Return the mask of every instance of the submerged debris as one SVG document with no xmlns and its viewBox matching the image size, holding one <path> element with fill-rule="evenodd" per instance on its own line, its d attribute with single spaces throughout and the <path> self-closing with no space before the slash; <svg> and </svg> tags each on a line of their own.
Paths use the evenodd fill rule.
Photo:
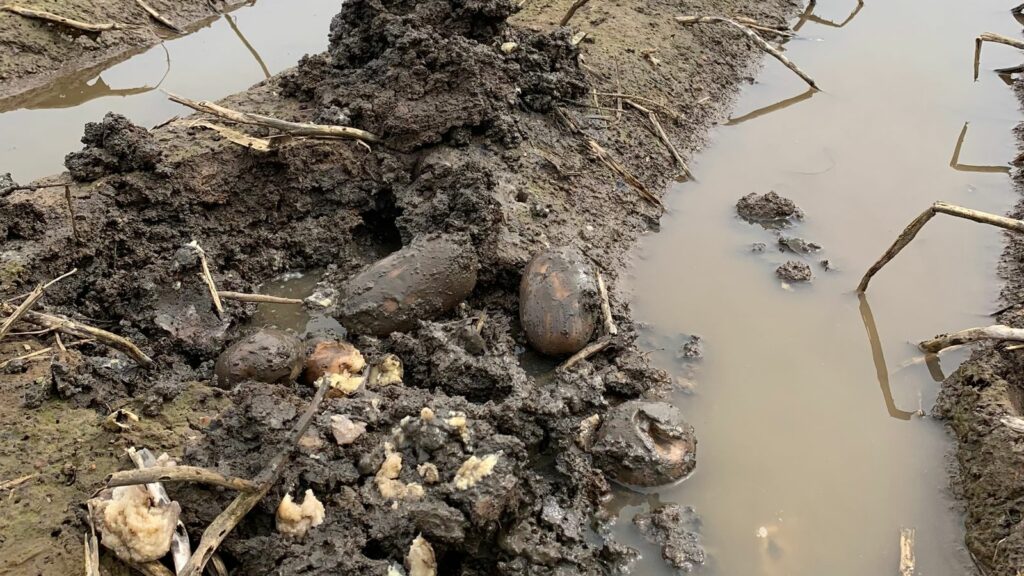
<svg viewBox="0 0 1024 576">
<path fill-rule="evenodd" d="M 617 482 L 639 486 L 654 486 L 676 481 L 690 473 L 696 465 L 696 440 L 692 426 L 686 423 L 678 409 L 668 403 L 637 400 L 624 403 L 609 411 L 597 432 L 591 451 L 596 465 Z"/>
<path fill-rule="evenodd" d="M 700 544 L 698 532 L 700 521 L 693 508 L 688 506 L 684 507 L 676 504 L 667 504 L 645 513 L 634 516 L 633 522 L 647 539 L 661 545 L 663 558 L 676 569 L 685 572 L 690 572 L 705 562 L 705 552 Z"/>
<path fill-rule="evenodd" d="M 767 227 L 774 227 L 785 226 L 803 217 L 803 213 L 792 200 L 780 196 L 773 191 L 766 194 L 760 195 L 752 193 L 742 197 L 736 204 L 737 213 L 744 219 L 750 222 L 761 224 Z"/>
<path fill-rule="evenodd" d="M 789 237 L 781 234 L 778 239 L 779 248 L 784 252 L 789 251 L 800 254 L 811 254 L 819 251 L 823 248 L 818 244 L 796 237 Z"/>
<path fill-rule="evenodd" d="M 781 279 L 788 282 L 808 282 L 812 280 L 813 274 L 809 265 L 801 261 L 790 260 L 777 268 L 776 275 Z"/>
<path fill-rule="evenodd" d="M 276 525 L 278 532 L 288 536 L 303 538 L 309 530 L 323 523 L 325 516 L 325 509 L 323 504 L 316 498 L 312 489 L 307 489 L 301 504 L 294 503 L 291 494 L 287 493 L 282 500 L 276 512 Z"/>
<path fill-rule="evenodd" d="M 519 291 L 520 319 L 525 333 L 532 347 L 544 354 L 555 356 L 573 354 L 588 344 L 596 332 L 601 321 L 601 303 L 595 270 L 590 260 L 576 249 L 569 246 L 546 251 L 534 256 L 524 271 Z"/>
<path fill-rule="evenodd" d="M 101 536 L 101 543 L 123 560 L 135 563 L 143 563 L 158 560 L 169 552 L 173 535 L 180 513 L 180 506 L 176 501 L 165 505 L 154 504 L 150 495 L 144 486 L 133 485 L 104 490 L 98 497 L 90 500 L 94 521 Z"/>
<path fill-rule="evenodd" d="M 301 373 L 303 357 L 301 345 L 297 337 L 290 333 L 276 329 L 264 328 L 240 340 L 225 350 L 218 358 L 214 369 L 216 385 L 226 388 L 244 380 L 252 380 L 268 383 L 293 381 Z"/>
</svg>

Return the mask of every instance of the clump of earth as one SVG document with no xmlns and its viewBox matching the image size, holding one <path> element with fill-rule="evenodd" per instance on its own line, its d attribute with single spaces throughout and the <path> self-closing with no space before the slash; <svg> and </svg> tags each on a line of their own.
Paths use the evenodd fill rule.
<svg viewBox="0 0 1024 576">
<path fill-rule="evenodd" d="M 739 199 L 736 205 L 736 209 L 741 218 L 752 223 L 756 223 L 768 228 L 786 227 L 803 218 L 803 213 L 793 201 L 779 195 L 773 191 L 763 194 L 751 193 Z"/>
</svg>

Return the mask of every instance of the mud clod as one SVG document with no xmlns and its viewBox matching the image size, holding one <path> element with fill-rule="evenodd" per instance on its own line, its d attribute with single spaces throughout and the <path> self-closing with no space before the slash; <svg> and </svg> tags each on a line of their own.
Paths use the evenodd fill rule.
<svg viewBox="0 0 1024 576">
<path fill-rule="evenodd" d="M 301 372 L 303 358 L 300 340 L 290 333 L 275 329 L 263 329 L 238 341 L 223 352 L 217 360 L 214 370 L 216 385 L 226 388 L 244 380 L 252 380 L 269 383 L 288 382 L 295 380 Z"/>
<path fill-rule="evenodd" d="M 792 237 L 780 235 L 778 239 L 778 245 L 783 252 L 788 251 L 799 254 L 812 254 L 821 250 L 821 245 L 796 237 Z"/>
<path fill-rule="evenodd" d="M 759 195 L 755 193 L 751 193 L 741 198 L 736 205 L 737 213 L 744 219 L 752 223 L 757 223 L 770 228 L 782 227 L 791 224 L 795 221 L 803 218 L 803 213 L 794 202 L 772 191 L 765 194 Z"/>
<path fill-rule="evenodd" d="M 662 557 L 673 567 L 680 572 L 691 572 L 705 563 L 706 554 L 700 544 L 699 531 L 700 521 L 693 508 L 688 506 L 684 507 L 676 504 L 668 504 L 659 507 L 649 512 L 636 515 L 633 520 L 638 529 L 651 541 L 662 546 Z"/>
<path fill-rule="evenodd" d="M 156 168 L 162 154 L 148 131 L 131 123 L 126 117 L 113 113 L 107 113 L 102 122 L 86 124 L 82 143 L 87 146 L 81 151 L 68 154 L 64 162 L 74 180 L 80 181 L 93 181 L 109 174 L 124 173 L 140 170 L 150 171 Z"/>
<path fill-rule="evenodd" d="M 801 261 L 790 260 L 780 266 L 776 270 L 776 276 L 787 282 L 810 282 L 813 278 L 813 274 L 809 265 Z"/>
<path fill-rule="evenodd" d="M 598 430 L 591 450 L 595 464 L 616 481 L 637 486 L 654 486 L 668 483 L 678 480 L 691 472 L 696 464 L 696 440 L 693 429 L 683 418 L 678 409 L 668 403 L 641 401 L 625 402 L 611 410 Z"/>
</svg>

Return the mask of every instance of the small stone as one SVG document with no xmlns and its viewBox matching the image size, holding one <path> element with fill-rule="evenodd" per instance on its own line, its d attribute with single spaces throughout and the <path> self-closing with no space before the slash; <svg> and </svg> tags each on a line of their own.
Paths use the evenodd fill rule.
<svg viewBox="0 0 1024 576">
<path fill-rule="evenodd" d="M 365 423 L 353 421 L 347 415 L 332 415 L 330 421 L 331 430 L 335 440 L 338 445 L 349 445 L 353 443 L 365 432 L 367 427 Z"/>
<path fill-rule="evenodd" d="M 503 53 L 508 54 L 514 51 L 518 48 L 518 44 L 514 42 L 506 42 L 502 43 L 500 48 Z"/>
</svg>

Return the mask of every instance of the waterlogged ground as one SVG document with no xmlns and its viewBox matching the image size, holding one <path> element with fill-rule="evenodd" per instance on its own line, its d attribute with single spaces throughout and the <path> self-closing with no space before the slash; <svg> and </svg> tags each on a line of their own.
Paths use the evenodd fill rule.
<svg viewBox="0 0 1024 576">
<path fill-rule="evenodd" d="M 45 87 L 0 103 L 0 142 L 0 172 L 11 172 L 16 181 L 23 183 L 63 170 L 64 154 L 81 148 L 82 125 L 112 111 L 124 115 L 140 126 L 151 127 L 188 111 L 167 100 L 164 90 L 191 98 L 215 100 L 242 90 L 291 66 L 304 54 L 321 52 L 326 46 L 330 20 L 340 6 L 339 0 L 260 0 L 259 5 L 245 6 L 222 15 L 192 34 L 170 40 L 139 53 L 126 54 L 124 58 L 60 79 Z"/>
<path fill-rule="evenodd" d="M 911 246 L 876 277 L 864 301 L 853 292 L 860 276 L 911 219 L 937 199 L 1002 214 L 1014 201 L 1007 163 L 1016 153 L 1011 127 L 1021 119 L 1013 93 L 991 69 L 1020 63 L 1011 49 L 985 47 L 980 81 L 972 82 L 973 37 L 985 30 L 1014 36 L 1020 29 L 1003 2 L 897 0 L 883 3 L 821 2 L 796 22 L 800 36 L 787 44 L 787 54 L 818 81 L 824 91 L 812 95 L 796 77 L 772 60 L 744 93 L 729 123 L 715 131 L 712 145 L 693 163 L 698 182 L 681 185 L 666 197 L 670 212 L 660 233 L 647 236 L 638 249 L 631 290 L 636 318 L 649 323 L 646 337 L 660 364 L 683 380 L 696 369 L 694 394 L 676 400 L 698 430 L 698 469 L 687 482 L 646 498 L 626 497 L 620 531 L 641 540 L 628 526 L 628 518 L 658 500 L 694 505 L 703 518 L 703 539 L 711 557 L 707 573 L 719 575 L 854 575 L 895 573 L 899 562 L 899 528 L 915 527 L 918 572 L 935 576 L 962 575 L 974 571 L 963 543 L 962 519 L 950 492 L 947 470 L 951 441 L 940 423 L 920 414 L 930 411 L 941 379 L 965 357 L 965 352 L 946 352 L 939 367 L 924 365 L 911 342 L 950 330 L 989 323 L 999 286 L 994 274 L 1001 241 L 998 230 L 959 220 L 935 218 Z M 774 233 L 739 220 L 733 204 L 746 193 L 774 191 L 797 202 L 807 219 L 784 233 L 821 244 L 824 250 L 808 257 L 779 252 Z M 805 260 L 816 276 L 810 285 L 783 286 L 773 270 L 788 259 Z M 707 358 L 695 368 L 676 357 L 688 334 L 702 335 Z M 662 565 L 656 548 L 648 547 L 638 573 L 658 573 Z M 758 241 L 768 244 L 763 254 L 750 250 Z M 827 272 L 818 262 L 827 258 L 836 269 Z"/>
</svg>

